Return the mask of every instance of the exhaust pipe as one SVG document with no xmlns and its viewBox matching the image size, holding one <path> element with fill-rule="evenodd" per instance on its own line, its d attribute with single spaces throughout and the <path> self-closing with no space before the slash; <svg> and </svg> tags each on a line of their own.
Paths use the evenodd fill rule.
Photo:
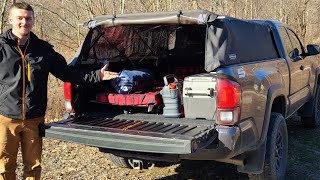
<svg viewBox="0 0 320 180">
<path fill-rule="evenodd" d="M 245 160 L 241 159 L 237 159 L 233 158 L 234 159 L 221 159 L 215 160 L 215 161 L 227 163 L 236 165 L 241 166 L 243 167 L 245 164 Z"/>
</svg>

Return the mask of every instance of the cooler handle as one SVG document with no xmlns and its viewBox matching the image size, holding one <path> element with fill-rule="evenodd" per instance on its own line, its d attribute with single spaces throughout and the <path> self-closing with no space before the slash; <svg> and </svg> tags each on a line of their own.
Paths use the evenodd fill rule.
<svg viewBox="0 0 320 180">
<path fill-rule="evenodd" d="M 192 88 L 185 88 L 185 93 L 183 93 L 187 96 L 189 96 L 193 94 L 194 96 L 194 94 L 205 95 L 210 96 L 214 96 L 214 90 L 213 88 L 209 88 L 206 90 L 192 90 Z"/>
</svg>

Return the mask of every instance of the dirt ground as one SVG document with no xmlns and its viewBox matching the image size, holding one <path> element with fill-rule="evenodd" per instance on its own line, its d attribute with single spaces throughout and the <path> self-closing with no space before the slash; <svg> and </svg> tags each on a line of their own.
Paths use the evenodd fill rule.
<svg viewBox="0 0 320 180">
<path fill-rule="evenodd" d="M 155 168 L 148 170 L 137 170 L 115 167 L 105 154 L 101 152 L 96 148 L 77 144 L 58 141 L 45 138 L 43 152 L 43 166 L 42 179 L 49 180 L 70 180 L 81 179 L 103 180 L 108 179 L 121 180 L 125 179 L 132 180 L 151 180 L 155 179 L 160 180 L 191 179 L 197 179 L 201 180 L 212 179 L 248 179 L 247 175 L 237 172 L 235 166 L 227 164 L 208 161 L 184 161 L 179 164 L 158 163 Z M 300 118 L 296 116 L 287 120 L 289 136 L 289 154 L 287 171 L 287 175 L 286 179 L 320 179 L 320 150 L 320 137 L 320 128 L 314 129 L 305 129 L 300 124 Z M 19 153 L 19 167 L 17 171 L 20 178 L 22 171 L 21 156 Z"/>
</svg>

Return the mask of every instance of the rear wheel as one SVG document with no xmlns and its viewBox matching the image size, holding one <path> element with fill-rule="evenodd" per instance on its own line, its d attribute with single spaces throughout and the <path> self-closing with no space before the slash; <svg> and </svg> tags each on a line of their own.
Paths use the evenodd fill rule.
<svg viewBox="0 0 320 180">
<path fill-rule="evenodd" d="M 317 85 L 316 91 L 313 99 L 312 114 L 312 116 L 310 117 L 302 117 L 301 120 L 302 123 L 305 127 L 312 128 L 316 127 L 320 125 L 320 85 Z"/>
<path fill-rule="evenodd" d="M 277 113 L 272 113 L 271 116 L 270 121 L 267 138 L 267 142 L 265 160 L 263 171 L 261 174 L 249 175 L 250 179 L 269 179 L 276 180 L 285 178 L 287 160 L 288 144 L 288 139 L 287 128 L 286 123 L 284 118 L 281 114 Z"/>
<path fill-rule="evenodd" d="M 153 161 L 143 160 L 128 158 L 119 156 L 112 154 L 108 154 L 108 158 L 113 162 L 113 164 L 119 167 L 125 168 L 140 169 L 152 169 L 155 165 L 155 163 Z"/>
</svg>

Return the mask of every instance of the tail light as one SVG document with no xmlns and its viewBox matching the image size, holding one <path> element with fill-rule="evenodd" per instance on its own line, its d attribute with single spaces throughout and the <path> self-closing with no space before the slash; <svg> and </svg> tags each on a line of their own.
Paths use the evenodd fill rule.
<svg viewBox="0 0 320 180">
<path fill-rule="evenodd" d="M 70 113 L 71 112 L 73 112 L 72 99 L 72 84 L 68 82 L 65 82 L 64 85 L 64 91 L 65 105 L 66 111 Z"/>
<path fill-rule="evenodd" d="M 240 115 L 241 93 L 241 89 L 240 85 L 236 82 L 232 81 L 228 79 L 218 79 L 216 86 L 217 86 L 217 117 L 217 123 L 220 125 L 233 125 L 238 123 L 239 121 Z"/>
</svg>

